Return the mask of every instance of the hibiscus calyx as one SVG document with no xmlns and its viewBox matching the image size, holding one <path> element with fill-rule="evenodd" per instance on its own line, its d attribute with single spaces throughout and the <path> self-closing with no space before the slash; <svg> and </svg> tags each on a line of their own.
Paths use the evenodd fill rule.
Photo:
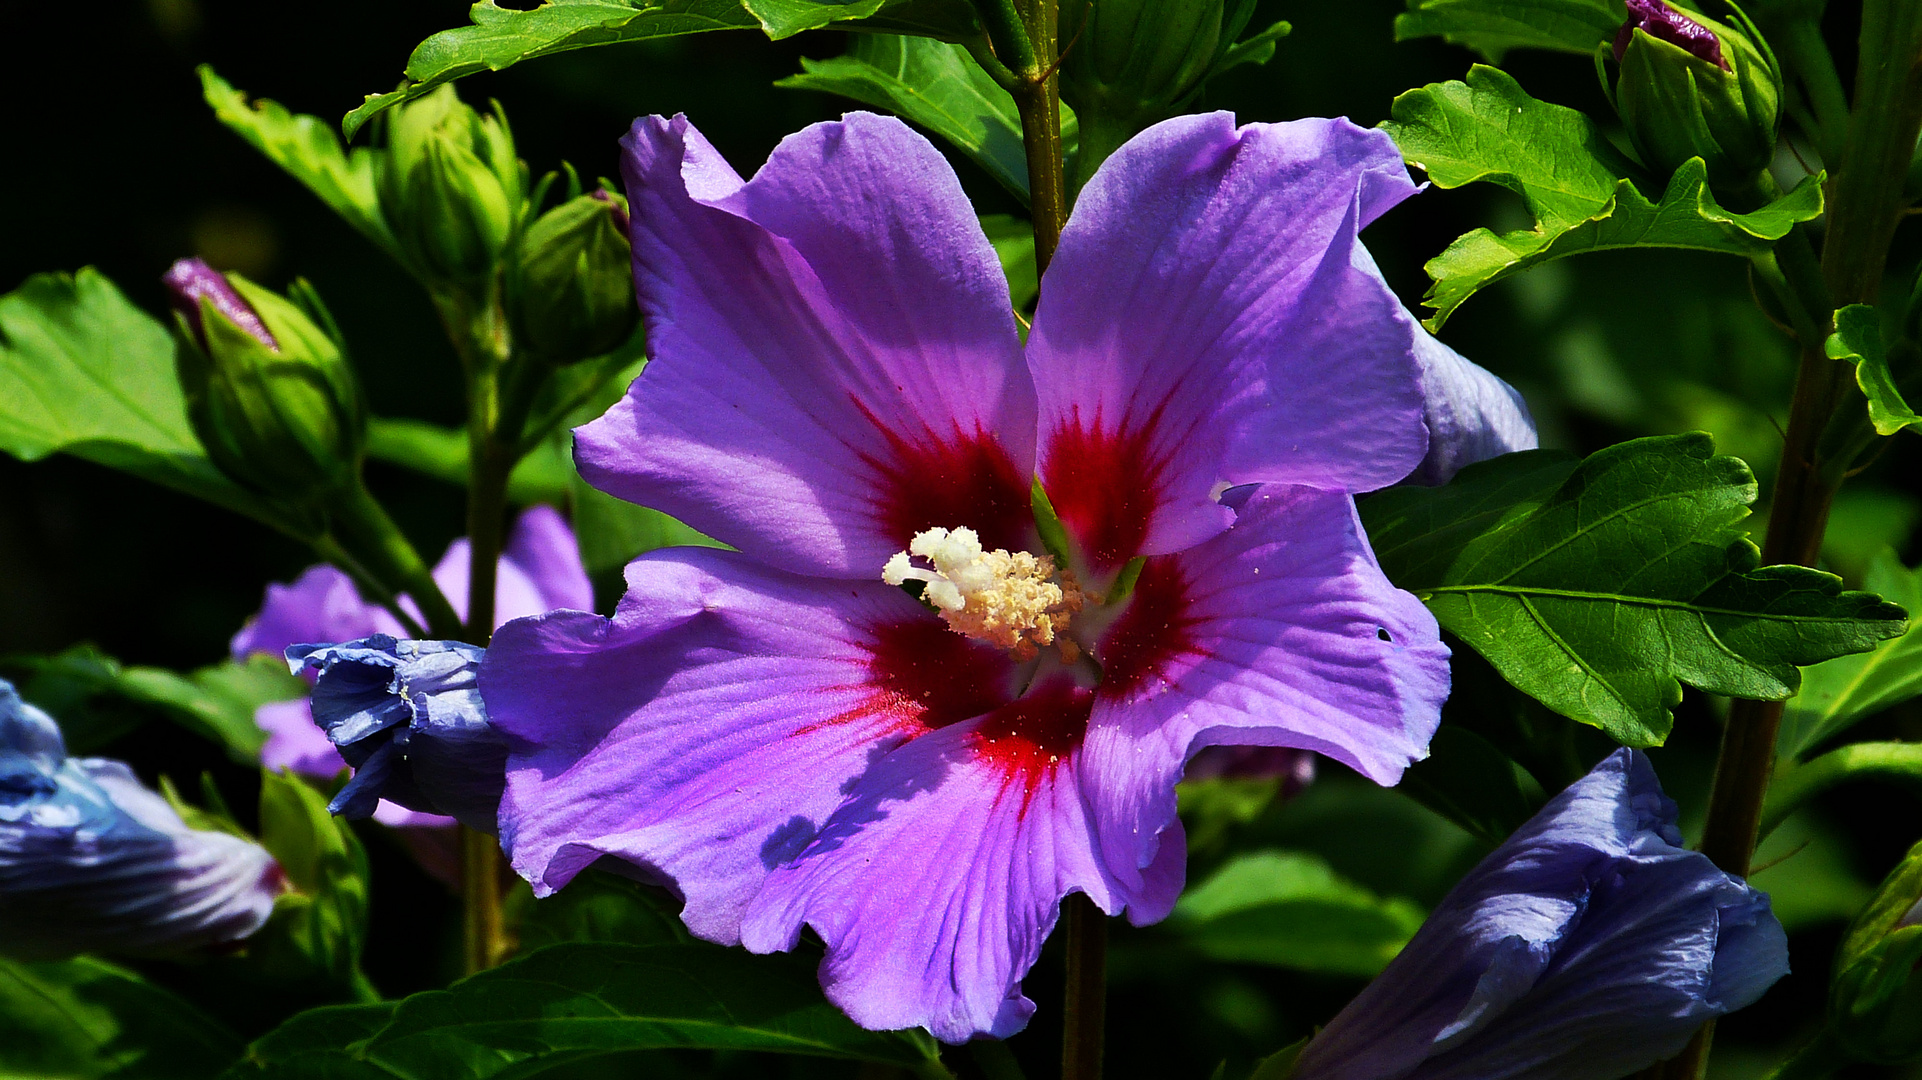
<svg viewBox="0 0 1922 1080">
<path fill-rule="evenodd" d="M 1078 644 L 1065 634 L 1074 614 L 1082 609 L 1086 600 L 1070 570 L 1058 569 L 1053 556 L 1001 549 L 984 550 L 975 531 L 964 526 L 952 530 L 936 527 L 914 535 L 907 551 L 894 554 L 884 566 L 882 580 L 897 587 L 911 580 L 924 582 L 923 600 L 938 610 L 951 630 L 1010 651 L 1017 660 L 1033 659 L 1041 647 L 1057 646 L 1064 662 L 1071 662 L 1081 654 Z M 910 556 L 926 560 L 933 569 L 914 566 Z"/>
</svg>

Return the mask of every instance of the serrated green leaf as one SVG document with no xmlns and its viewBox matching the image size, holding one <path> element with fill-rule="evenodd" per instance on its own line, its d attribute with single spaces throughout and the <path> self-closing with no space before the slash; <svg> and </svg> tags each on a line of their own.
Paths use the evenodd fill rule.
<svg viewBox="0 0 1922 1080">
<path fill-rule="evenodd" d="M 187 420 L 184 398 L 175 375 L 173 338 L 169 330 L 130 302 L 113 283 L 90 267 L 73 274 L 37 274 L 0 299 L 0 451 L 30 462 L 60 451 L 135 475 L 250 516 L 294 536 L 307 539 L 308 531 L 298 521 L 228 480 L 207 458 Z"/>
<path fill-rule="evenodd" d="M 323 1022 L 298 1020 L 254 1044 L 229 1078 L 310 1075 L 300 1063 L 309 1054 L 335 1052 L 342 1076 L 481 1078 L 524 1073 L 552 1056 L 668 1048 L 757 1050 L 893 1064 L 931 1076 L 944 1076 L 933 1041 L 921 1032 L 871 1032 L 860 1029 L 821 997 L 812 961 L 792 956 L 759 957 L 707 944 L 634 946 L 604 943 L 558 944 L 461 981 L 449 989 L 412 995 L 393 1009 L 391 1018 L 375 1029 L 377 1005 L 358 1013 L 337 1009 Z M 342 1048 L 339 1039 L 358 1029 L 374 1031 Z"/>
<path fill-rule="evenodd" d="M 359 1005 L 334 1005 L 310 1009 L 291 1018 L 246 1048 L 246 1057 L 220 1076 L 225 1080 L 247 1077 L 271 1076 L 279 1080 L 393 1080 L 394 1073 L 353 1057 L 350 1047 L 373 1036 L 390 1021 L 401 1002 L 389 1001 Z"/>
<path fill-rule="evenodd" d="M 1583 461 L 1545 450 L 1508 455 L 1465 469 L 1445 488 L 1397 488 L 1364 501 L 1362 516 L 1388 577 L 1425 600 L 1442 625 L 1490 661 L 1512 684 L 1564 715 L 1600 728 L 1625 745 L 1654 746 L 1666 739 L 1684 683 L 1723 695 L 1778 700 L 1793 694 L 1801 682 L 1798 667 L 1869 648 L 1905 628 L 1903 609 L 1863 592 L 1844 592 L 1834 576 L 1794 566 L 1758 567 L 1758 551 L 1738 526 L 1756 493 L 1753 477 L 1738 459 L 1714 456 L 1712 440 L 1698 433 L 1636 440 L 1602 450 Z"/>
<path fill-rule="evenodd" d="M 1598 45 L 1611 40 L 1627 18 L 1623 0 L 1408 0 L 1408 11 L 1395 17 L 1394 29 L 1397 42 L 1427 36 L 1440 36 L 1450 43 L 1473 49 L 1496 64 L 1509 48 L 1537 48 L 1591 55 Z"/>
<path fill-rule="evenodd" d="M 213 1075 L 235 1059 L 243 1048 L 237 1036 L 184 1000 L 120 967 L 84 956 L 68 961 L 23 963 L 0 959 L 0 1064 L 0 1075 L 9 1078 L 61 1078 L 65 1080 L 162 1080 Z"/>
<path fill-rule="evenodd" d="M 844 28 L 962 40 L 977 34 L 972 9 L 962 0 L 853 0 L 847 3 L 790 0 L 550 0 L 526 11 L 500 7 L 490 0 L 482 0 L 469 10 L 473 25 L 446 30 L 429 37 L 416 48 L 406 66 L 407 84 L 392 92 L 371 95 L 345 118 L 342 126 L 349 140 L 373 115 L 442 84 L 477 72 L 501 70 L 526 60 L 577 49 L 728 29 L 759 29 L 776 38 L 831 24 Z"/>
<path fill-rule="evenodd" d="M 1778 740 L 1778 755 L 1798 758 L 1864 719 L 1922 693 L 1922 634 L 1913 621 L 1907 633 L 1879 645 L 1873 652 L 1836 658 L 1804 670 L 1801 692 L 1787 703 Z M 1866 588 L 1914 613 L 1922 613 L 1922 572 L 1903 567 L 1893 551 L 1885 551 L 1872 562 L 1864 581 Z"/>
<path fill-rule="evenodd" d="M 1499 184 L 1521 194 L 1537 222 L 1533 228 L 1498 234 L 1483 227 L 1460 237 L 1425 267 L 1433 283 L 1423 302 L 1436 311 L 1425 324 L 1437 330 L 1458 306 L 1482 288 L 1528 268 L 1573 254 L 1636 247 L 1682 248 L 1750 257 L 1767 251 L 1796 225 L 1822 213 L 1821 175 L 1808 178 L 1783 197 L 1751 213 L 1738 214 L 1721 207 L 1710 193 L 1702 160 L 1692 158 L 1673 174 L 1659 200 L 1651 203 L 1628 177 L 1633 169 L 1583 113 L 1530 98 L 1511 77 L 1498 69 L 1476 64 L 1463 82 L 1432 84 L 1398 96 L 1384 125 L 1407 159 L 1443 189 L 1480 181 Z"/>
<path fill-rule="evenodd" d="M 923 127 L 955 146 L 1025 203 L 1029 197 L 1026 158 L 1019 115 L 1012 96 L 983 71 L 963 47 L 919 37 L 876 35 L 855 38 L 847 54 L 826 60 L 802 59 L 803 73 L 777 81 L 776 87 L 831 92 L 873 107 L 888 110 Z M 1078 125 L 1070 109 L 1062 106 L 1063 151 L 1071 154 L 1078 137 Z"/>
<path fill-rule="evenodd" d="M 246 95 L 222 79 L 209 64 L 198 67 L 206 103 L 213 108 L 217 119 L 302 184 L 384 251 L 399 257 L 397 245 L 380 211 L 375 185 L 375 154 L 366 148 L 345 149 L 333 126 L 315 116 L 293 113 L 271 100 L 248 101 Z"/>
<path fill-rule="evenodd" d="M 1299 1056 L 1308 1044 L 1309 1039 L 1305 1037 L 1260 1060 L 1247 1080 L 1289 1080 L 1293 1077 Z"/>
<path fill-rule="evenodd" d="M 1359 885 L 1341 878 L 1322 859 L 1301 852 L 1261 851 L 1239 856 L 1184 893 L 1168 923 L 1166 929 L 1209 958 L 1231 962 L 1268 964 L 1300 970 L 1367 976 L 1378 973 L 1420 926 L 1425 914 L 1414 903 L 1398 898 L 1381 898 Z"/>
<path fill-rule="evenodd" d="M 1889 349 L 1883 339 L 1880 317 L 1872 306 L 1857 304 L 1838 310 L 1834 317 L 1835 332 L 1826 340 L 1826 353 L 1830 358 L 1855 364 L 1857 383 L 1867 399 L 1870 418 L 1877 433 L 1886 436 L 1912 427 L 1922 431 L 1922 418 L 1906 400 L 1891 365 Z"/>
</svg>

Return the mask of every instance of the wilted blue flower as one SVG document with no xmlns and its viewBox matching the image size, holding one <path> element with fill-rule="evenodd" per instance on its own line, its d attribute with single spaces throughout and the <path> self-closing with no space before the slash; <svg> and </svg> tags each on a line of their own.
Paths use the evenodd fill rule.
<svg viewBox="0 0 1922 1080">
<path fill-rule="evenodd" d="M 11 684 L 0 679 L 0 954 L 20 959 L 51 959 L 89 951 L 153 956 L 247 938 L 266 921 L 284 884 L 279 866 L 264 849 L 235 835 L 189 828 L 163 798 L 142 786 L 125 763 L 68 757 L 57 725 L 43 712 L 21 701 Z"/>
<path fill-rule="evenodd" d="M 406 634 L 399 621 L 386 609 L 363 599 L 349 577 L 336 567 L 324 564 L 307 568 L 294 583 L 267 585 L 261 608 L 230 643 L 236 661 L 263 654 L 281 659 L 290 645 L 319 642 L 342 642 L 383 633 L 399 639 Z M 514 525 L 497 565 L 495 615 L 496 628 L 509 620 L 563 608 L 591 611 L 594 598 L 575 535 L 561 515 L 550 506 L 537 505 L 525 510 Z M 314 720 L 308 698 L 261 705 L 254 721 L 269 736 L 261 751 L 261 764 L 272 771 L 284 768 L 322 782 L 331 781 L 348 765 Z M 466 617 L 471 548 L 466 537 L 452 542 L 432 573 L 458 615 Z M 389 826 L 411 828 L 452 827 L 452 819 L 382 802 L 373 813 L 374 820 Z M 403 595 L 399 605 L 418 619 L 419 613 L 411 599 Z"/>
<path fill-rule="evenodd" d="M 319 676 L 311 699 L 314 719 L 356 773 L 328 806 L 332 812 L 352 818 L 370 817 L 383 797 L 412 810 L 449 815 L 471 828 L 493 833 L 504 780 L 506 749 L 504 738 L 488 723 L 475 676 L 485 650 L 459 642 L 406 640 L 380 634 L 339 645 L 293 645 L 285 652 L 293 671 L 312 670 Z"/>
<path fill-rule="evenodd" d="M 1666 798 L 1645 755 L 1624 748 L 1559 795 L 1456 885 L 1396 959 L 1303 1050 L 1294 1080 L 1613 1080 L 1679 1052 L 1701 1023 L 1752 1003 L 1788 970 L 1785 934 L 1763 894 L 1719 870 L 1704 855 L 1682 848 L 1674 803 Z"/>
</svg>

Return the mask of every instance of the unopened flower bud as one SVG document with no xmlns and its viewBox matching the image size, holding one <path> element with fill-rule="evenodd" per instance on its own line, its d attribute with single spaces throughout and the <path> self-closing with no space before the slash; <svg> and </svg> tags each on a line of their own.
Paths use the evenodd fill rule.
<svg viewBox="0 0 1922 1080">
<path fill-rule="evenodd" d="M 329 492 L 353 477 L 363 448 L 365 421 L 359 386 L 337 343 L 296 304 L 235 274 L 220 275 L 198 260 L 180 260 L 164 278 L 170 290 L 181 332 L 176 355 L 177 372 L 187 399 L 189 418 L 215 466 L 245 487 L 300 503 Z"/>
<path fill-rule="evenodd" d="M 1225 0 L 1082 0 L 1064 5 L 1059 18 L 1064 33 L 1079 34 L 1062 59 L 1063 93 L 1080 112 L 1097 112 L 1131 122 L 1137 128 L 1170 116 L 1200 85 L 1217 58 L 1222 42 Z"/>
<path fill-rule="evenodd" d="M 389 113 L 386 150 L 378 163 L 378 193 L 382 212 L 400 247 L 419 273 L 433 281 L 470 286 L 489 278 L 500 261 L 521 213 L 523 195 L 522 175 L 510 132 L 502 115 L 482 116 L 460 101 L 451 86 L 445 86 Z"/>
<path fill-rule="evenodd" d="M 1738 30 L 1695 13 L 1683 13 L 1658 0 L 1628 0 L 1629 18 L 1616 37 L 1612 51 L 1620 66 L 1613 89 L 1613 101 L 1638 152 L 1651 169 L 1667 174 L 1692 157 L 1704 158 L 1712 186 L 1745 187 L 1771 161 L 1776 147 L 1783 85 L 1780 71 L 1751 23 Z"/>
<path fill-rule="evenodd" d="M 632 276 L 625 200 L 604 190 L 572 199 L 540 216 L 527 230 L 509 282 L 509 309 L 516 340 L 547 362 L 563 365 L 607 353 L 627 341 L 639 319 Z"/>
<path fill-rule="evenodd" d="M 164 798 L 143 786 L 126 765 L 115 760 L 68 758 L 59 730 L 45 713 L 22 702 L 11 685 L 0 679 L 0 955 L 24 960 L 59 959 L 85 951 L 160 956 L 236 941 L 255 933 L 267 919 L 285 885 L 280 867 L 263 848 L 239 836 L 190 828 Z"/>
<path fill-rule="evenodd" d="M 1917 844 L 1887 878 L 1851 926 L 1840 947 L 1830 989 L 1829 1010 L 1831 1030 L 1854 1058 L 1888 1065 L 1922 1058 L 1922 844 Z"/>
<path fill-rule="evenodd" d="M 492 834 L 504 786 L 507 749 L 505 739 L 490 723 L 478 689 L 478 668 L 485 650 L 458 642 L 400 639 L 380 633 L 357 641 L 330 645 L 293 645 L 285 653 L 292 671 L 313 671 L 318 677 L 312 699 L 313 718 L 356 773 L 331 803 L 330 811 L 353 819 L 371 816 L 382 797 L 412 810 L 451 816 L 471 828 Z"/>
</svg>

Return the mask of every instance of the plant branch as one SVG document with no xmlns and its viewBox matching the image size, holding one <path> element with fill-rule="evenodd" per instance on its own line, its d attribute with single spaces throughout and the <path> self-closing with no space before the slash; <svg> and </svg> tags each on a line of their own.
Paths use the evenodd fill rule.
<svg viewBox="0 0 1922 1080">
<path fill-rule="evenodd" d="M 1105 1017 L 1105 982 L 1106 916 L 1085 894 L 1071 894 L 1066 901 L 1067 984 L 1063 1022 L 1062 1080 L 1099 1080 L 1102 1070 Z"/>
</svg>

